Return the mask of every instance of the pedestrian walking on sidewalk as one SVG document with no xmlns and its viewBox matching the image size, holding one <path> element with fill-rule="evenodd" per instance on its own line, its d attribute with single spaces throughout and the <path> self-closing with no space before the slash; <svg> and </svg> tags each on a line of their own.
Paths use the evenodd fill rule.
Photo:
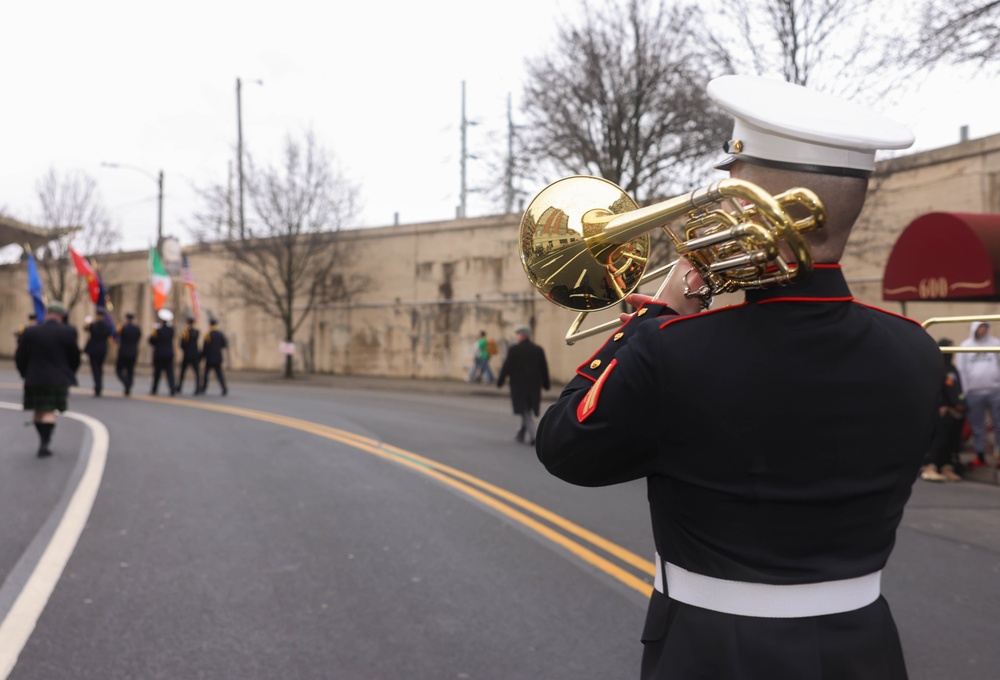
<svg viewBox="0 0 1000 680">
<path fill-rule="evenodd" d="M 971 462 L 974 467 L 988 464 L 986 454 L 991 448 L 988 441 L 987 412 L 995 437 L 1000 436 L 1000 353 L 994 352 L 967 352 L 959 353 L 956 364 L 966 396 L 969 422 L 972 432 L 976 458 Z M 991 327 L 989 323 L 984 321 L 976 321 L 971 324 L 969 337 L 961 343 L 961 347 L 972 347 L 995 348 L 1000 347 L 1000 339 L 990 333 Z"/>
<path fill-rule="evenodd" d="M 945 374 L 942 386 L 938 425 L 929 451 L 928 460 L 921 472 L 921 478 L 926 481 L 938 482 L 945 481 L 961 481 L 961 477 L 958 456 L 961 446 L 961 433 L 966 420 L 967 404 L 960 377 L 954 363 L 954 353 L 942 352 Z M 943 348 L 954 346 L 954 342 L 948 338 L 943 338 L 937 343 Z"/>
<path fill-rule="evenodd" d="M 516 331 L 516 341 L 509 349 L 498 375 L 497 384 L 498 388 L 502 388 L 508 378 L 510 382 L 510 395 L 514 414 L 521 417 L 521 424 L 515 438 L 519 442 L 534 445 L 537 426 L 536 417 L 540 413 L 541 391 L 550 389 L 550 379 L 544 349 L 531 341 L 531 329 L 527 326 L 521 326 Z"/>
</svg>

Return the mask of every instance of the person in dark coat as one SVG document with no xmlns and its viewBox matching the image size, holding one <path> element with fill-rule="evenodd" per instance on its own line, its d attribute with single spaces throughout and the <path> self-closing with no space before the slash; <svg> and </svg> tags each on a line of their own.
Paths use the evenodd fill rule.
<svg viewBox="0 0 1000 680">
<path fill-rule="evenodd" d="M 222 331 L 218 329 L 218 321 L 214 318 L 210 318 L 210 328 L 203 341 L 202 354 L 205 364 L 201 391 L 202 395 L 206 392 L 210 370 L 214 372 L 220 384 L 223 396 L 229 394 L 223 371 L 224 350 L 228 347 L 226 338 Z"/>
<path fill-rule="evenodd" d="M 550 389 L 550 381 L 547 363 L 543 348 L 531 341 L 531 329 L 525 325 L 515 330 L 517 342 L 509 348 L 497 378 L 497 387 L 501 389 L 509 377 L 511 385 L 510 394 L 514 414 L 521 416 L 521 425 L 515 437 L 518 442 L 534 445 L 537 426 L 535 418 L 540 413 L 541 391 Z"/>
<path fill-rule="evenodd" d="M 962 468 L 959 462 L 962 429 L 966 421 L 967 411 L 967 402 L 960 376 L 954 362 L 954 353 L 942 352 L 945 375 L 941 391 L 941 400 L 938 423 L 925 466 L 921 469 L 921 478 L 926 481 L 938 482 L 945 481 L 960 481 L 962 478 L 959 472 Z M 943 348 L 954 346 L 954 341 L 949 338 L 941 338 L 937 343 Z"/>
<path fill-rule="evenodd" d="M 177 388 L 178 393 L 182 392 L 184 379 L 187 368 L 191 368 L 194 374 L 195 396 L 201 393 L 201 375 L 200 371 L 201 353 L 199 345 L 200 330 L 194 325 L 195 319 L 193 315 L 187 315 L 185 327 L 181 334 L 180 347 L 182 356 Z"/>
<path fill-rule="evenodd" d="M 702 312 L 712 295 L 689 260 L 679 259 L 656 298 L 631 293 L 625 300 L 639 309 L 583 365 L 539 422 L 537 456 L 551 474 L 579 486 L 600 486 L 644 479 L 655 545 L 654 582 L 643 630 L 640 676 L 644 680 L 712 678 L 823 680 L 905 680 L 907 672 L 898 632 L 880 583 L 904 510 L 935 429 L 944 375 L 939 346 L 917 322 L 855 301 L 839 261 L 866 197 L 877 149 L 906 148 L 914 137 L 905 127 L 853 104 L 786 82 L 751 76 L 726 76 L 710 82 L 707 94 L 736 119 L 723 169 L 775 196 L 797 186 L 814 191 L 826 210 L 824 227 L 802 234 L 815 262 L 811 272 L 786 285 L 747 289 L 744 301 Z"/>
<path fill-rule="evenodd" d="M 128 311 L 125 315 L 125 321 L 118 326 L 119 345 L 116 362 L 116 375 L 124 387 L 124 394 L 129 397 L 134 380 L 134 369 L 138 357 L 139 345 L 141 338 L 141 330 L 134 322 L 135 314 Z"/>
<path fill-rule="evenodd" d="M 75 375 L 81 360 L 77 329 L 64 323 L 65 308 L 59 301 L 52 301 L 47 304 L 44 323 L 26 327 L 20 337 L 15 354 L 15 362 L 18 372 L 24 380 L 23 409 L 34 411 L 33 421 L 40 440 L 40 445 L 37 451 L 38 458 L 52 455 L 49 446 L 56 423 L 56 411 L 67 411 L 69 386 L 76 384 Z"/>
<path fill-rule="evenodd" d="M 177 392 L 174 377 L 174 329 L 172 325 L 173 315 L 170 310 L 165 308 L 158 311 L 158 316 L 161 321 L 153 330 L 150 335 L 148 341 L 153 347 L 153 377 L 150 394 L 156 396 L 161 375 L 165 374 L 170 396 L 174 396 Z"/>
<path fill-rule="evenodd" d="M 97 307 L 94 318 L 87 321 L 84 328 L 89 336 L 83 351 L 88 355 L 93 377 L 94 391 L 94 397 L 101 397 L 103 385 L 103 367 L 108 349 L 108 341 L 112 334 L 106 318 L 106 311 L 104 307 Z"/>
</svg>

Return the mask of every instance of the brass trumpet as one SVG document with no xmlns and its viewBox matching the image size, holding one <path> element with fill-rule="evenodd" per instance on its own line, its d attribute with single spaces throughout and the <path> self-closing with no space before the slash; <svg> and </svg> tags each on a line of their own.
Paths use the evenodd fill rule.
<svg viewBox="0 0 1000 680">
<path fill-rule="evenodd" d="M 526 275 L 542 295 L 563 308 L 580 312 L 564 338 L 568 344 L 620 325 L 617 319 L 582 331 L 578 330 L 587 314 L 614 306 L 644 282 L 666 276 L 677 261 L 646 273 L 650 252 L 649 232 L 660 227 L 672 239 L 677 254 L 688 257 L 714 295 L 744 289 L 786 284 L 811 272 L 814 263 L 802 233 L 823 226 L 826 212 L 816 194 L 804 188 L 794 188 L 774 197 L 752 183 L 736 179 L 726 179 L 667 201 L 641 208 L 616 184 L 596 177 L 574 176 L 551 183 L 532 200 L 522 218 L 519 234 L 520 259 Z M 684 222 L 681 233 L 673 231 L 670 224 L 683 216 Z M 793 256 L 788 260 L 780 245 L 785 244 Z"/>
</svg>

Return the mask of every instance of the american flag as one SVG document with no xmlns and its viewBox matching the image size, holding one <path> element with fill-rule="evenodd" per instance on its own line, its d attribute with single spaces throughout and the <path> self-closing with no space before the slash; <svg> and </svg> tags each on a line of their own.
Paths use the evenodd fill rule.
<svg viewBox="0 0 1000 680">
<path fill-rule="evenodd" d="M 200 316 L 200 306 L 195 281 L 186 254 L 182 254 L 182 267 L 181 272 L 183 285 L 189 290 L 191 298 L 192 308 L 192 314 L 197 322 Z"/>
</svg>

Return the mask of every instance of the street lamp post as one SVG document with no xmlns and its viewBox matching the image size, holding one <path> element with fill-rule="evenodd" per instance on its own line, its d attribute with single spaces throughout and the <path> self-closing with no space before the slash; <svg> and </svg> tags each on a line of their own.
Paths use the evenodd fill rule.
<svg viewBox="0 0 1000 680">
<path fill-rule="evenodd" d="M 238 166 L 238 203 L 240 235 L 241 240 L 245 239 L 244 185 L 243 158 L 242 117 L 241 92 L 242 83 L 240 78 L 236 78 L 236 85 L 237 113 L 237 131 L 238 135 L 237 144 Z M 254 80 L 255 84 L 263 84 L 263 80 Z"/>
<path fill-rule="evenodd" d="M 164 174 L 162 170 L 159 171 L 157 176 L 139 167 L 130 165 L 108 162 L 101 162 L 102 167 L 121 169 L 130 169 L 138 172 L 148 177 L 157 183 L 158 189 L 158 211 L 157 234 L 156 247 L 159 249 L 162 243 L 163 235 L 162 225 L 163 223 L 163 190 Z"/>
</svg>

